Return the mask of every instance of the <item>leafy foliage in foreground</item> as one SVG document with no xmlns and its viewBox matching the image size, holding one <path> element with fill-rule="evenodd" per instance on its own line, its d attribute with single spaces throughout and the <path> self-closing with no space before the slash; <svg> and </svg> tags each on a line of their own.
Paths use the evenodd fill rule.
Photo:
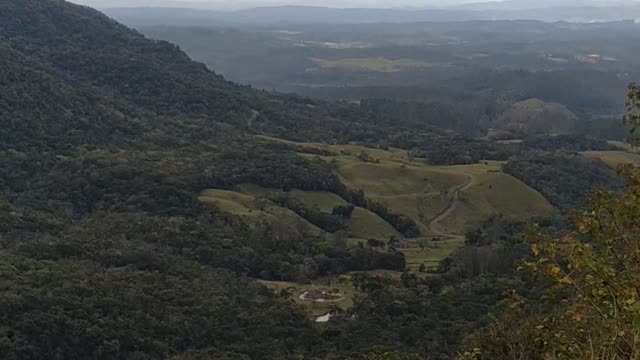
<svg viewBox="0 0 640 360">
<path fill-rule="evenodd" d="M 548 236 L 536 235 L 530 248 L 535 258 L 524 265 L 545 280 L 548 287 L 545 305 L 521 299 L 511 303 L 509 310 L 504 312 L 501 319 L 489 327 L 486 332 L 478 332 L 472 343 L 478 350 L 468 353 L 466 357 L 478 359 L 513 358 L 544 359 L 640 359 L 640 309 L 638 295 L 640 284 L 639 274 L 640 254 L 637 235 L 640 230 L 640 210 L 637 199 L 640 194 L 640 170 L 627 165 L 621 171 L 626 183 L 625 191 L 619 195 L 609 192 L 599 192 L 592 197 L 590 211 L 582 213 L 576 219 L 575 230 L 559 238 Z M 524 322 L 514 321 L 522 318 Z"/>
<path fill-rule="evenodd" d="M 469 345 L 473 350 L 464 353 L 464 359 L 524 358 L 529 359 L 597 359 L 601 360 L 640 359 L 640 241 L 638 237 L 640 230 L 640 169 L 629 164 L 618 167 L 626 185 L 620 194 L 603 190 L 592 195 L 588 210 L 576 214 L 574 229 L 559 236 L 532 232 L 531 251 L 535 257 L 522 266 L 543 280 L 547 291 L 545 296 L 530 299 L 515 297 L 508 305 L 496 321 L 470 338 Z M 637 98 L 637 86 L 630 86 L 626 123 L 633 139 L 636 132 L 635 115 L 640 107 Z"/>
</svg>

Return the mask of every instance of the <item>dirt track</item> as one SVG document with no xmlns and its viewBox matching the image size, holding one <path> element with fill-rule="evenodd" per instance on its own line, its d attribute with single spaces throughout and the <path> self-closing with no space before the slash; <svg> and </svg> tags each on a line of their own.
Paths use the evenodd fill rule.
<svg viewBox="0 0 640 360">
<path fill-rule="evenodd" d="M 446 209 L 441 212 L 438 216 L 431 220 L 428 226 L 435 234 L 443 236 L 455 236 L 460 234 L 449 234 L 437 229 L 439 224 L 444 220 L 450 216 L 457 208 L 460 201 L 460 194 L 465 191 L 469 189 L 474 183 L 474 179 L 472 176 L 466 175 L 467 180 L 466 183 L 455 189 L 452 197 Z"/>
</svg>

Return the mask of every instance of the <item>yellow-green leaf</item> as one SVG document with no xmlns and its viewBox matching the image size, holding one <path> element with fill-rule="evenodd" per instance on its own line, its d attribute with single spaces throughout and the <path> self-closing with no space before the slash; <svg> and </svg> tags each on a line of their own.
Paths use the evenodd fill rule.
<svg viewBox="0 0 640 360">
<path fill-rule="evenodd" d="M 533 244 L 531 247 L 532 253 L 533 251 L 534 256 L 538 256 L 540 252 L 540 251 L 537 244 Z"/>
</svg>

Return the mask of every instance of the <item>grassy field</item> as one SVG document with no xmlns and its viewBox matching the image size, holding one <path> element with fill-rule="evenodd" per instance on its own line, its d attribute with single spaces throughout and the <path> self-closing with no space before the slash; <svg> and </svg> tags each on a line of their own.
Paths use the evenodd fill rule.
<svg viewBox="0 0 640 360">
<path fill-rule="evenodd" d="M 302 156 L 318 157 L 304 151 L 321 149 L 333 155 L 319 157 L 337 163 L 336 173 L 348 187 L 363 190 L 368 198 L 386 204 L 393 212 L 407 216 L 415 220 L 423 232 L 423 238 L 408 240 L 402 250 L 406 257 L 409 269 L 416 271 L 422 263 L 428 268 L 436 268 L 439 262 L 462 245 L 464 233 L 490 216 L 499 214 L 516 219 L 523 220 L 548 214 L 553 208 L 544 197 L 518 180 L 501 172 L 501 162 L 485 162 L 471 165 L 451 166 L 429 166 L 419 159 L 410 158 L 406 151 L 399 149 L 377 149 L 352 144 L 332 145 L 313 143 L 298 143 L 259 135 L 261 141 L 286 143 L 296 147 Z M 255 207 L 256 198 L 279 190 L 263 188 L 252 184 L 242 184 L 233 191 L 210 190 L 202 193 L 201 201 L 215 204 L 224 210 L 251 219 L 277 218 L 312 227 L 315 231 L 323 232 L 288 210 L 271 205 L 261 209 Z M 350 243 L 355 244 L 371 238 L 387 240 L 392 236 L 403 238 L 393 227 L 377 215 L 363 208 L 356 208 L 351 219 L 346 222 Z M 335 206 L 346 204 L 345 200 L 333 193 L 294 190 L 288 193 L 310 207 L 314 207 L 329 214 Z M 362 161 L 363 153 L 367 154 L 368 161 Z"/>
<path fill-rule="evenodd" d="M 216 205 L 222 210 L 235 215 L 258 218 L 268 216 L 266 212 L 255 209 L 255 202 L 256 200 L 253 196 L 231 191 L 215 189 L 204 190 L 200 195 L 199 200 L 204 203 Z"/>
<path fill-rule="evenodd" d="M 306 206 L 311 208 L 316 207 L 322 212 L 331 213 L 335 207 L 343 205 L 347 205 L 347 202 L 339 196 L 333 193 L 328 192 L 308 191 L 293 190 L 289 194 L 294 197 L 301 201 Z"/>
<path fill-rule="evenodd" d="M 611 145 L 624 150 L 628 152 L 636 153 L 640 153 L 640 149 L 636 148 L 634 148 L 631 144 L 627 142 L 617 141 L 607 141 L 609 145 Z"/>
<path fill-rule="evenodd" d="M 396 213 L 402 214 L 415 220 L 420 225 L 422 232 L 429 233 L 428 225 L 429 221 L 439 215 L 448 206 L 450 199 L 449 195 L 438 193 L 427 193 L 423 194 L 413 194 L 390 196 L 371 196 L 371 198 L 386 205 Z"/>
<path fill-rule="evenodd" d="M 452 190 L 464 184 L 465 180 L 464 174 L 458 174 L 431 167 L 409 163 L 409 159 L 397 153 L 392 153 L 386 156 L 380 156 L 380 163 L 367 163 L 344 159 L 339 164 L 338 173 L 345 184 L 351 187 L 363 190 L 368 198 L 387 205 L 392 211 L 409 217 L 418 223 L 425 234 L 429 232 L 428 225 L 429 221 L 445 210 L 451 201 Z"/>
<path fill-rule="evenodd" d="M 400 196 L 414 194 L 429 194 L 449 191 L 463 183 L 465 179 L 463 175 L 442 171 L 425 166 L 415 166 L 386 161 L 379 163 L 357 163 L 340 166 L 338 173 L 348 186 L 361 189 L 371 196 Z"/>
<path fill-rule="evenodd" d="M 633 153 L 622 151 L 590 151 L 588 152 L 583 152 L 582 154 L 587 157 L 596 158 L 601 160 L 611 167 L 616 168 L 620 165 L 630 163 L 636 166 L 640 166 L 640 155 Z"/>
<path fill-rule="evenodd" d="M 202 192 L 199 197 L 199 201 L 203 203 L 213 205 L 228 213 L 247 219 L 249 224 L 256 223 L 260 221 L 275 222 L 290 224 L 292 229 L 304 229 L 312 234 L 320 235 L 325 232 L 292 211 L 288 209 L 277 206 L 267 201 L 258 202 L 255 196 L 233 191 L 210 189 Z"/>
<path fill-rule="evenodd" d="M 426 245 L 423 247 L 415 247 L 400 249 L 400 250 L 405 256 L 407 268 L 412 272 L 416 272 L 419 270 L 420 266 L 424 264 L 427 270 L 433 270 L 437 269 L 441 261 L 463 245 L 465 240 L 463 236 L 456 236 L 443 239 L 439 241 L 431 241 L 424 238 Z"/>
<path fill-rule="evenodd" d="M 363 190 L 368 197 L 385 204 L 395 212 L 411 217 L 420 225 L 426 236 L 430 234 L 429 227 L 430 221 L 452 206 L 456 191 L 471 178 L 472 185 L 459 194 L 459 202 L 452 213 L 443 223 L 444 228 L 438 230 L 455 235 L 463 235 L 470 226 L 475 225 L 490 215 L 503 214 L 518 219 L 526 219 L 547 214 L 552 210 L 551 206 L 540 194 L 514 178 L 501 172 L 501 162 L 484 162 L 479 164 L 455 166 L 429 166 L 419 160 L 411 159 L 406 151 L 399 149 L 379 149 L 350 144 L 344 145 L 332 145 L 309 143 L 299 143 L 283 141 L 303 149 L 307 148 L 322 149 L 338 155 L 322 157 L 338 163 L 337 173 L 348 186 Z M 358 157 L 362 153 L 367 153 L 371 161 L 365 162 Z M 261 137 L 265 141 L 282 141 L 275 138 Z M 305 156 L 317 156 L 311 154 Z"/>
<path fill-rule="evenodd" d="M 352 238 L 367 240 L 368 239 L 376 239 L 386 241 L 393 236 L 400 238 L 401 236 L 389 223 L 370 211 L 362 208 L 355 208 L 351 218 L 347 222 L 346 224 Z"/>
<path fill-rule="evenodd" d="M 375 149 L 352 144 L 334 145 L 311 143 L 298 143 L 259 135 L 261 141 L 287 143 L 297 148 L 301 156 L 319 158 L 337 163 L 336 173 L 348 187 L 363 190 L 368 198 L 387 205 L 394 212 L 415 219 L 423 233 L 422 237 L 414 239 L 405 239 L 388 223 L 377 215 L 363 208 L 355 208 L 351 218 L 346 223 L 350 245 L 354 246 L 371 238 L 387 240 L 393 235 L 402 241 L 401 251 L 405 256 L 408 270 L 417 273 L 422 264 L 428 270 L 437 269 L 441 261 L 463 245 L 465 232 L 491 215 L 499 214 L 516 219 L 523 220 L 548 214 L 553 208 L 544 197 L 518 180 L 501 172 L 501 162 L 484 162 L 479 164 L 456 166 L 429 166 L 420 159 L 411 159 L 406 151 L 399 149 Z M 285 292 L 294 301 L 307 309 L 311 316 L 321 316 L 330 311 L 334 305 L 346 310 L 352 306 L 355 293 L 350 280 L 350 274 L 345 274 L 340 277 L 342 281 L 334 280 L 330 285 L 325 278 L 311 284 L 259 281 L 277 293 Z M 201 200 L 208 203 L 214 203 L 222 209 L 249 219 L 281 218 L 303 225 L 306 221 L 288 210 L 270 205 L 259 210 L 256 206 L 256 199 L 280 190 L 263 188 L 252 184 L 242 184 L 232 191 L 209 190 L 202 193 Z M 309 207 L 314 207 L 329 214 L 334 207 L 347 204 L 345 200 L 336 194 L 328 192 L 294 190 L 288 193 Z M 300 300 L 299 295 L 312 288 L 323 290 L 339 289 L 346 299 L 336 303 L 316 303 Z M 369 274 L 399 278 L 400 273 L 384 271 L 368 271 Z M 308 151 L 322 149 L 332 155 L 319 156 Z M 363 153 L 367 154 L 368 161 L 363 161 Z"/>
<path fill-rule="evenodd" d="M 472 176 L 472 182 L 468 189 L 461 193 L 459 202 L 455 209 L 441 224 L 445 233 L 464 234 L 473 226 L 478 224 L 492 215 L 500 215 L 517 220 L 524 220 L 539 216 L 548 215 L 553 211 L 553 207 L 541 194 L 509 175 L 499 172 L 485 172 L 474 174 L 467 169 L 462 170 Z"/>
<path fill-rule="evenodd" d="M 350 58 L 334 60 L 319 59 L 315 58 L 311 60 L 318 66 L 325 69 L 338 69 L 355 70 L 379 72 L 395 72 L 412 69 L 429 68 L 433 66 L 433 64 L 426 62 L 407 59 L 397 59 L 393 60 L 379 57 L 380 58 Z"/>
</svg>

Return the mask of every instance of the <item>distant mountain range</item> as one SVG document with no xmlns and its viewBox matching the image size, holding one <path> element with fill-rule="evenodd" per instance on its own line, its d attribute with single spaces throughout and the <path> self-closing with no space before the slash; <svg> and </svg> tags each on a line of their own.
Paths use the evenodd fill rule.
<svg viewBox="0 0 640 360">
<path fill-rule="evenodd" d="M 167 25 L 184 26 L 275 25 L 298 24 L 400 23 L 431 21 L 454 21 L 524 19 L 547 21 L 598 22 L 640 19 L 640 2 L 617 2 L 542 0 L 533 3 L 529 1 L 514 0 L 512 1 L 480 3 L 444 8 L 420 9 L 331 8 L 327 7 L 295 6 L 264 7 L 233 11 L 220 11 L 184 8 L 147 7 L 141 8 L 116 8 L 102 9 L 106 14 L 122 22 L 132 26 Z"/>
</svg>

